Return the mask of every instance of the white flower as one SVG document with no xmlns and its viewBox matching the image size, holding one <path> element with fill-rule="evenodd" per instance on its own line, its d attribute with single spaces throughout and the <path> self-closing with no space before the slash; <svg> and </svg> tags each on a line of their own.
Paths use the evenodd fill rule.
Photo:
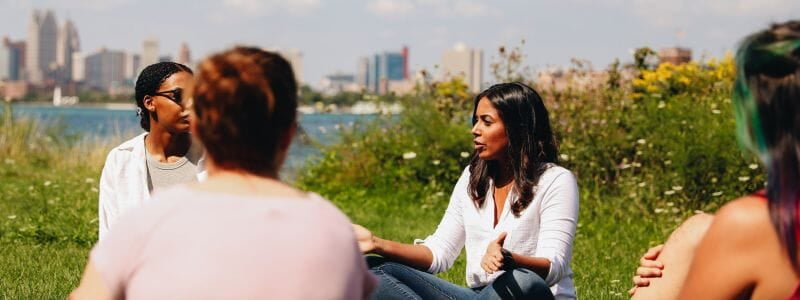
<svg viewBox="0 0 800 300">
<path fill-rule="evenodd" d="M 715 183 L 719 180 L 715 177 L 713 177 L 711 180 L 712 183 Z"/>
<path fill-rule="evenodd" d="M 721 191 L 717 191 L 717 192 L 712 193 L 712 196 L 717 197 L 722 195 L 723 193 Z"/>
<path fill-rule="evenodd" d="M 659 102 L 657 107 L 660 109 L 665 107 L 665 105 L 664 101 L 661 101 Z"/>
<path fill-rule="evenodd" d="M 629 194 L 629 197 L 633 198 L 637 197 L 637 194 L 634 192 L 633 192 Z"/>
<path fill-rule="evenodd" d="M 677 208 L 672 208 L 672 212 L 675 213 L 677 213 L 681 211 Z"/>
<path fill-rule="evenodd" d="M 97 188 L 93 187 L 92 186 L 91 191 L 95 193 L 99 192 L 99 190 Z"/>
<path fill-rule="evenodd" d="M 85 178 L 85 183 L 93 183 L 95 180 L 92 178 Z"/>
<path fill-rule="evenodd" d="M 471 155 L 467 152 L 461 152 L 460 155 L 462 158 L 466 158 L 470 156 Z"/>
<path fill-rule="evenodd" d="M 439 191 L 439 193 L 438 191 L 435 195 L 439 197 L 440 197 L 444 196 L 444 192 Z"/>
<path fill-rule="evenodd" d="M 721 111 L 717 109 L 713 109 L 712 112 L 714 114 L 720 114 L 721 112 Z"/>
<path fill-rule="evenodd" d="M 672 161 L 671 160 L 667 160 L 663 162 L 665 163 L 663 164 L 667 165 L 671 165 Z"/>
<path fill-rule="evenodd" d="M 10 219 L 14 219 L 18 216 L 14 215 L 8 215 L 7 218 Z"/>
<path fill-rule="evenodd" d="M 637 185 L 640 187 L 645 187 L 646 186 L 646 182 L 642 182 Z"/>
<path fill-rule="evenodd" d="M 568 161 L 570 157 L 568 156 L 570 155 L 564 154 L 560 154 L 560 156 L 561 160 Z"/>
<path fill-rule="evenodd" d="M 758 165 L 756 164 L 750 164 L 748 167 L 753 170 L 757 169 L 758 167 Z"/>
<path fill-rule="evenodd" d="M 439 165 L 440 163 L 440 161 L 438 160 L 433 160 L 432 163 L 434 165 Z"/>
<path fill-rule="evenodd" d="M 45 181 L 44 184 L 44 186 L 49 186 L 53 183 L 50 181 Z"/>
<path fill-rule="evenodd" d="M 16 162 L 12 159 L 5 159 L 4 162 L 6 164 L 12 165 Z"/>
<path fill-rule="evenodd" d="M 637 162 L 635 162 L 631 165 L 636 168 L 643 166 L 640 164 L 642 163 Z"/>
<path fill-rule="evenodd" d="M 642 144 L 642 145 L 646 144 L 646 140 L 644 139 L 638 139 L 637 142 L 638 144 Z"/>
<path fill-rule="evenodd" d="M 737 180 L 744 182 L 748 181 L 751 178 L 748 176 L 742 176 L 737 178 L 739 179 Z"/>
<path fill-rule="evenodd" d="M 673 186 L 672 189 L 676 191 L 680 191 L 684 188 L 681 186 Z"/>
<path fill-rule="evenodd" d="M 674 203 L 672 202 L 667 202 L 667 206 L 671 206 L 670 207 L 674 206 Z"/>
<path fill-rule="evenodd" d="M 632 166 L 629 164 L 624 163 L 622 164 L 621 164 L 617 167 L 621 169 L 626 169 Z"/>
<path fill-rule="evenodd" d="M 665 212 L 666 210 L 661 208 L 657 208 L 653 211 L 658 214 Z"/>
<path fill-rule="evenodd" d="M 407 152 L 402 155 L 403 159 L 409 160 L 407 159 L 412 159 L 416 158 L 417 154 L 414 152 Z"/>
<path fill-rule="evenodd" d="M 642 151 L 638 151 L 637 150 L 636 155 L 641 155 L 644 153 Z"/>
<path fill-rule="evenodd" d="M 614 280 L 609 281 L 612 283 L 617 283 L 621 281 L 616 279 Z"/>
<path fill-rule="evenodd" d="M 675 191 L 673 190 L 667 190 L 669 191 L 665 191 L 664 194 L 667 195 L 671 195 L 675 193 Z"/>
</svg>

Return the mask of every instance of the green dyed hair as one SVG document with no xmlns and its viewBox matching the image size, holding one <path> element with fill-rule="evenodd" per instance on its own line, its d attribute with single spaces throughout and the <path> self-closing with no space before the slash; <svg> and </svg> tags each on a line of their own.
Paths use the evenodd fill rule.
<svg viewBox="0 0 800 300">
<path fill-rule="evenodd" d="M 737 136 L 740 143 L 744 148 L 757 154 L 765 165 L 769 165 L 770 157 L 758 108 L 758 102 L 754 97 L 754 93 L 752 89 L 754 76 L 761 75 L 784 75 L 795 72 L 800 65 L 800 61 L 793 53 L 800 49 L 800 38 L 797 34 L 780 28 L 751 35 L 743 41 L 736 54 L 736 77 L 734 83 L 732 99 L 736 122 Z"/>
</svg>

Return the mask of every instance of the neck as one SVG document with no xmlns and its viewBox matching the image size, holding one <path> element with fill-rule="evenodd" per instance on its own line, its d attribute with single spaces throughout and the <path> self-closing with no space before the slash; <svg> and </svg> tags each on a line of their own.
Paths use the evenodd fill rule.
<svg viewBox="0 0 800 300">
<path fill-rule="evenodd" d="M 206 156 L 205 161 L 206 171 L 210 179 L 211 178 L 247 178 L 256 177 L 261 178 L 267 180 L 276 181 L 280 181 L 277 172 L 267 171 L 260 173 L 253 173 L 242 170 L 233 169 L 227 168 L 222 167 L 216 164 L 211 156 Z"/>
<path fill-rule="evenodd" d="M 493 173 L 493 179 L 495 183 L 495 186 L 502 187 L 500 186 L 505 186 L 513 182 L 514 178 L 514 173 L 511 165 L 507 163 L 507 160 L 496 160 L 495 163 L 495 167 Z"/>
<path fill-rule="evenodd" d="M 185 156 L 191 146 L 192 141 L 189 132 L 184 133 L 174 134 L 167 131 L 155 124 L 151 124 L 151 130 L 147 136 L 145 145 L 148 151 L 154 156 L 158 157 L 162 156 L 166 159 L 170 157 L 181 156 Z"/>
</svg>

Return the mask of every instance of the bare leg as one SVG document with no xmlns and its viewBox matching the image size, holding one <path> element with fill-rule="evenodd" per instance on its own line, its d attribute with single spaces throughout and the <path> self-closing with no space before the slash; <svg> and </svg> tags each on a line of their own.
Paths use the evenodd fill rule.
<svg viewBox="0 0 800 300">
<path fill-rule="evenodd" d="M 700 242 L 713 220 L 713 216 L 708 214 L 698 214 L 689 218 L 671 234 L 657 260 L 665 265 L 661 276 L 663 277 L 650 279 L 650 283 L 648 287 L 642 287 L 637 289 L 633 299 L 676 299 L 686 277 L 697 246 Z"/>
</svg>

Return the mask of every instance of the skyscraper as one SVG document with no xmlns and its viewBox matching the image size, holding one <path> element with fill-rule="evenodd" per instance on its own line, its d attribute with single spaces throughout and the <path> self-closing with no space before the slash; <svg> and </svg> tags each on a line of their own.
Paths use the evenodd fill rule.
<svg viewBox="0 0 800 300">
<path fill-rule="evenodd" d="M 403 81 L 408 79 L 408 50 L 405 46 L 402 52 L 385 52 L 373 55 L 367 64 L 367 71 L 366 82 L 367 90 L 376 93 L 387 93 L 389 84 L 393 82 Z"/>
<path fill-rule="evenodd" d="M 461 77 L 473 93 L 477 93 L 481 91 L 482 85 L 483 63 L 483 55 L 482 50 L 469 48 L 463 44 L 457 44 L 453 49 L 447 50 L 443 53 L 441 65 L 442 71 L 442 77 L 446 79 L 448 78 Z"/>
<path fill-rule="evenodd" d="M 72 73 L 71 77 L 73 81 L 78 82 L 84 81 L 86 77 L 86 65 L 85 58 L 82 52 L 73 52 L 72 59 L 73 64 Z"/>
<path fill-rule="evenodd" d="M 111 87 L 124 84 L 125 76 L 124 70 L 125 66 L 125 53 L 121 51 L 117 51 L 102 49 L 99 51 L 90 55 L 85 58 L 86 74 L 86 82 L 88 86 L 101 90 L 108 91 Z"/>
<path fill-rule="evenodd" d="M 361 57 L 358 61 L 355 81 L 362 89 L 366 89 L 369 85 L 369 57 Z"/>
<path fill-rule="evenodd" d="M 142 69 L 148 66 L 159 62 L 159 44 L 158 39 L 152 38 L 144 41 L 143 46 L 141 57 L 141 67 Z"/>
<path fill-rule="evenodd" d="M 57 61 L 59 72 L 58 80 L 62 82 L 67 82 L 72 80 L 73 66 L 73 54 L 80 50 L 79 40 L 77 30 L 71 20 L 67 20 L 62 27 L 58 36 L 57 55 Z"/>
<path fill-rule="evenodd" d="M 34 10 L 29 23 L 26 50 L 26 66 L 28 79 L 31 83 L 40 84 L 46 80 L 51 78 L 58 66 L 57 60 L 58 27 L 53 12 L 50 10 L 44 11 Z"/>
<path fill-rule="evenodd" d="M 0 42 L 0 81 L 17 81 L 22 79 L 22 63 L 24 51 L 24 42 L 18 42 L 16 43 L 12 42 L 7 38 L 3 38 L 2 42 Z"/>
<path fill-rule="evenodd" d="M 176 62 L 182 64 L 189 66 L 191 63 L 191 57 L 190 50 L 187 44 L 186 43 L 182 43 L 178 53 L 178 57 Z"/>
<path fill-rule="evenodd" d="M 124 72 L 126 81 L 134 83 L 138 76 L 138 72 L 143 68 L 141 65 L 141 56 L 136 54 L 128 54 L 125 58 L 125 68 Z"/>
</svg>

